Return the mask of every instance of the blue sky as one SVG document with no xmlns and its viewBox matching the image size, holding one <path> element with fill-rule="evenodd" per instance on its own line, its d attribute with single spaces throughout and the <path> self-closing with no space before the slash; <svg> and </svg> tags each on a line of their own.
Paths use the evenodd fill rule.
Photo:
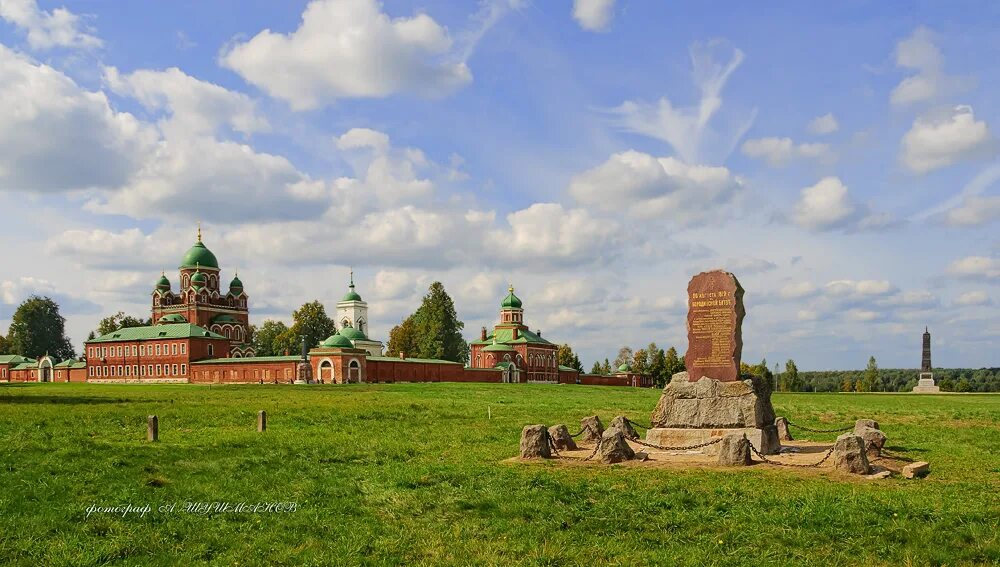
<svg viewBox="0 0 1000 567">
<path fill-rule="evenodd" d="M 685 346 L 685 288 L 691 275 L 717 266 L 733 270 L 747 290 L 744 360 L 797 361 L 801 369 L 860 368 L 874 354 L 883 366 L 916 367 L 924 324 L 935 334 L 935 364 L 962 367 L 998 366 L 997 286 L 1000 281 L 1000 163 L 996 138 L 1000 7 L 988 2 L 878 2 L 727 4 L 591 0 L 384 1 L 110 3 L 0 0 L 0 200 L 5 261 L 0 266 L 0 331 L 17 303 L 33 292 L 59 298 L 77 344 L 103 315 L 120 309 L 143 314 L 159 269 L 171 276 L 200 219 L 226 273 L 238 267 L 251 299 L 253 319 L 284 318 L 301 302 L 320 298 L 332 309 L 344 288 L 349 265 L 372 309 L 372 334 L 382 339 L 436 278 L 452 293 L 470 338 L 492 321 L 509 281 L 524 301 L 529 325 L 577 349 L 587 366 L 626 345 Z"/>
</svg>

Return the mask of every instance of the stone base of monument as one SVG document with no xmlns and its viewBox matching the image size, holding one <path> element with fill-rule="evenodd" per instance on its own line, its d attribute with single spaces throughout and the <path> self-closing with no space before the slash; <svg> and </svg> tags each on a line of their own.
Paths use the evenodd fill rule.
<svg viewBox="0 0 1000 567">
<path fill-rule="evenodd" d="M 936 386 L 932 375 L 922 373 L 917 386 L 913 387 L 912 393 L 940 393 L 940 387 Z"/>
<path fill-rule="evenodd" d="M 665 446 L 688 446 L 700 444 L 733 432 L 745 432 L 755 447 L 763 454 L 775 454 L 780 450 L 774 412 L 770 398 L 771 391 L 767 381 L 755 376 L 733 381 L 722 381 L 703 376 L 695 382 L 689 381 L 687 372 L 681 372 L 674 375 L 663 391 L 651 418 L 653 428 L 647 434 L 647 442 Z M 711 444 L 703 449 L 717 454 L 718 448 Z"/>
<path fill-rule="evenodd" d="M 720 439 L 731 433 L 745 434 L 752 446 L 764 454 L 778 454 L 781 446 L 779 441 L 776 427 L 773 425 L 762 428 L 653 428 L 648 430 L 646 434 L 646 443 L 667 447 L 689 447 Z M 715 443 L 703 447 L 692 449 L 708 456 L 717 456 L 722 443 Z"/>
</svg>

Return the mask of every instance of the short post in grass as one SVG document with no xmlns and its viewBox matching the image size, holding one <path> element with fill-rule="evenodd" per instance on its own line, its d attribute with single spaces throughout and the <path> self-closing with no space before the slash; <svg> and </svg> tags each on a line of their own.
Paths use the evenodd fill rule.
<svg viewBox="0 0 1000 567">
<path fill-rule="evenodd" d="M 257 432 L 263 432 L 266 430 L 267 422 L 267 415 L 265 410 L 259 410 L 257 414 Z"/>
<path fill-rule="evenodd" d="M 149 415 L 147 418 L 147 441 L 152 442 L 158 441 L 158 417 L 155 415 Z"/>
</svg>

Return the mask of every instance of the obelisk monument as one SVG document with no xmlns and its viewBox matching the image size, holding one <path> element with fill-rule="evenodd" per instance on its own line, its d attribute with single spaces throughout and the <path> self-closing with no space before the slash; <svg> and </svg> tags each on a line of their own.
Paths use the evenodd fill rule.
<svg viewBox="0 0 1000 567">
<path fill-rule="evenodd" d="M 931 359 L 931 337 L 928 328 L 925 326 L 925 333 L 923 334 L 921 370 L 919 376 L 919 381 L 917 386 L 913 390 L 914 393 L 935 393 L 940 392 L 940 388 L 936 386 L 933 377 Z"/>
</svg>

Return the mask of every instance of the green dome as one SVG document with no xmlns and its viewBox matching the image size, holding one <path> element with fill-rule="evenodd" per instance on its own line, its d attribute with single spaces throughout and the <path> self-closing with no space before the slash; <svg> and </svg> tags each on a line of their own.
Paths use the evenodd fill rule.
<svg viewBox="0 0 1000 567">
<path fill-rule="evenodd" d="M 242 290 L 244 286 L 242 282 L 236 274 L 230 284 L 230 290 Z"/>
<path fill-rule="evenodd" d="M 623 364 L 619 366 L 618 371 L 621 372 L 631 372 L 631 368 L 629 364 L 627 363 L 623 363 Z"/>
<path fill-rule="evenodd" d="M 219 265 L 215 255 L 202 243 L 199 236 L 199 240 L 187 251 L 182 260 L 180 268 L 189 268 L 204 267 L 218 269 Z"/>
<path fill-rule="evenodd" d="M 514 294 L 514 289 L 512 285 L 508 289 L 509 292 L 508 296 L 504 299 L 501 305 L 502 308 L 512 308 L 519 309 L 522 307 L 522 303 L 520 299 Z"/>
<path fill-rule="evenodd" d="M 159 324 L 185 323 L 187 323 L 187 321 L 182 315 L 178 314 L 169 314 L 161 317 L 157 322 Z"/>
<path fill-rule="evenodd" d="M 330 348 L 352 348 L 353 346 L 349 339 L 339 334 L 335 333 L 320 344 L 321 347 Z"/>
<path fill-rule="evenodd" d="M 217 323 L 221 324 L 226 323 L 240 323 L 240 321 L 232 316 L 228 314 L 220 314 L 212 319 L 212 323 Z"/>
<path fill-rule="evenodd" d="M 170 281 L 166 277 L 164 273 L 161 273 L 161 277 L 159 279 L 156 284 L 156 288 L 163 290 L 170 290 L 171 286 Z"/>
<path fill-rule="evenodd" d="M 200 286 L 204 286 L 207 282 L 207 276 L 199 270 L 192 275 L 191 280 L 192 285 Z"/>
<path fill-rule="evenodd" d="M 352 327 L 347 326 L 343 328 L 339 331 L 339 334 L 351 340 L 366 340 L 367 338 L 364 333 Z"/>
</svg>

